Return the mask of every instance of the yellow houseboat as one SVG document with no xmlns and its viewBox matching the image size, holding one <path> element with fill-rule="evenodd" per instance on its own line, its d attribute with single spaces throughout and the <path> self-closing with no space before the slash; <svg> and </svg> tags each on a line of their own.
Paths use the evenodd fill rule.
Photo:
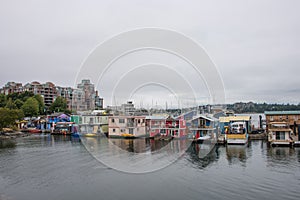
<svg viewBox="0 0 300 200">
<path fill-rule="evenodd" d="M 229 127 L 229 131 L 227 131 L 226 136 L 227 144 L 242 144 L 242 145 L 247 143 L 248 141 L 248 136 L 246 124 L 245 122 L 232 122 Z"/>
</svg>

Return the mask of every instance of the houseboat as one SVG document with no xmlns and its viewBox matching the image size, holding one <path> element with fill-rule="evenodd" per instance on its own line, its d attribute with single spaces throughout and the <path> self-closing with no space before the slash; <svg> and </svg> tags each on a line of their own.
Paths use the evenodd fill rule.
<svg viewBox="0 0 300 200">
<path fill-rule="evenodd" d="M 51 134 L 56 135 L 67 135 L 78 134 L 78 126 L 73 122 L 57 122 L 54 126 L 54 128 L 52 132 L 51 133 Z"/>
<path fill-rule="evenodd" d="M 168 116 L 163 115 L 161 116 L 157 116 L 153 115 L 155 116 L 146 116 L 146 127 L 147 135 L 151 138 L 157 138 L 161 136 L 166 134 L 166 128 L 165 130 L 166 125 L 166 121 L 168 117 Z"/>
<path fill-rule="evenodd" d="M 251 132 L 251 116 L 247 115 L 240 115 L 238 116 L 232 116 L 220 117 L 219 120 L 220 121 L 219 125 L 221 132 L 225 137 L 225 142 L 230 145 L 231 144 L 240 144 L 242 145 L 247 143 L 248 141 L 248 133 Z"/>
<path fill-rule="evenodd" d="M 289 146 L 293 145 L 293 141 L 294 142 L 291 136 L 292 132 L 292 129 L 290 128 L 288 123 L 283 121 L 281 122 L 270 122 L 268 125 L 268 142 L 269 142 L 271 146 Z"/>
<path fill-rule="evenodd" d="M 191 121 L 191 125 L 189 129 L 189 130 L 191 133 L 194 141 L 198 143 L 202 143 L 205 141 L 211 141 L 209 142 L 216 140 L 216 128 L 214 125 L 215 120 L 213 118 L 203 115 L 197 115 L 199 116 L 195 116 Z"/>
<path fill-rule="evenodd" d="M 174 138 L 177 139 L 181 139 L 186 137 L 187 135 L 187 131 L 186 122 L 182 116 L 176 117 L 178 118 L 173 118 L 169 116 L 163 115 L 165 116 L 146 116 L 146 125 L 147 135 L 151 138 L 159 139 L 164 140 L 169 140 Z"/>
<path fill-rule="evenodd" d="M 128 138 L 145 137 L 146 135 L 146 117 L 144 116 L 109 116 L 108 119 L 108 136 L 112 138 Z"/>
<path fill-rule="evenodd" d="M 229 125 L 229 129 L 227 129 L 226 138 L 227 143 L 228 145 L 233 144 L 240 144 L 242 145 L 247 143 L 248 141 L 248 133 L 247 129 L 246 122 L 242 122 L 238 121 L 240 122 L 233 122 Z"/>
<path fill-rule="evenodd" d="M 81 136 L 85 136 L 89 137 L 92 136 L 96 136 L 107 135 L 108 133 L 108 115 L 104 115 L 96 114 L 98 115 L 92 114 L 85 114 L 81 115 L 78 121 L 79 128 Z"/>
<path fill-rule="evenodd" d="M 166 121 L 165 134 L 167 136 L 169 136 L 175 139 L 182 139 L 186 138 L 187 134 L 187 132 L 186 121 L 182 118 L 184 117 L 180 116 L 176 118 L 173 118 L 169 117 Z"/>
</svg>

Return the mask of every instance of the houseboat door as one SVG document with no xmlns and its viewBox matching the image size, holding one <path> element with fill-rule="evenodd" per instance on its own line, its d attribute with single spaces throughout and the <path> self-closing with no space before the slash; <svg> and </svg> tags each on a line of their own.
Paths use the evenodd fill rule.
<svg viewBox="0 0 300 200">
<path fill-rule="evenodd" d="M 200 133 L 199 129 L 196 133 L 196 138 L 199 138 L 200 137 Z"/>
</svg>

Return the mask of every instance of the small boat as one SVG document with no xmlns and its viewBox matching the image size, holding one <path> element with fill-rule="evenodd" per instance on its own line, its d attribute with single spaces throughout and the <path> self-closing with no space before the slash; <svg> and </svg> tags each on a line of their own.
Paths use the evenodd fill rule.
<svg viewBox="0 0 300 200">
<path fill-rule="evenodd" d="M 196 142 L 199 143 L 204 143 L 202 142 L 207 141 L 211 140 L 211 137 L 208 135 L 204 135 L 206 136 L 201 136 L 195 139 Z"/>
<path fill-rule="evenodd" d="M 42 133 L 42 130 L 34 128 L 28 128 L 28 132 L 34 134 L 38 134 Z"/>
<path fill-rule="evenodd" d="M 126 139 L 132 139 L 136 137 L 132 134 L 126 133 L 122 134 L 121 133 L 121 137 L 122 137 Z"/>
<path fill-rule="evenodd" d="M 81 136 L 88 137 L 94 137 L 99 136 L 95 133 L 84 133 L 86 134 L 81 134 Z"/>
</svg>

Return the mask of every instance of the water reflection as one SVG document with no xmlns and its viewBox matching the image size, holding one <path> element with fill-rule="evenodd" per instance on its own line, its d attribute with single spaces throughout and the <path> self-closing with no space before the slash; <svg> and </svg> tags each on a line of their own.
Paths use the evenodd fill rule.
<svg viewBox="0 0 300 200">
<path fill-rule="evenodd" d="M 219 147 L 210 145 L 208 144 L 200 144 L 192 143 L 190 147 L 188 148 L 187 153 L 189 155 L 188 160 L 190 162 L 195 166 L 198 168 L 202 169 L 207 167 L 208 166 L 212 163 L 218 160 L 219 156 Z"/>
<path fill-rule="evenodd" d="M 86 146 L 88 147 L 92 147 L 93 151 L 95 151 L 95 149 L 100 150 L 104 148 L 104 146 L 114 146 L 120 148 L 120 153 L 122 149 L 123 150 L 130 153 L 153 153 L 164 150 L 164 151 L 175 152 L 173 151 L 178 152 L 185 151 L 190 143 L 189 141 L 185 140 L 175 140 L 169 141 L 161 140 L 157 140 L 145 138 L 135 139 L 120 139 L 112 138 L 108 139 L 108 140 L 103 137 L 87 137 L 81 139 L 84 140 Z"/>
<path fill-rule="evenodd" d="M 0 149 L 9 148 L 14 148 L 16 145 L 16 141 L 12 139 L 2 139 L 4 140 L 0 139 Z"/>
<path fill-rule="evenodd" d="M 241 145 L 227 145 L 226 148 L 226 156 L 229 163 L 230 164 L 242 163 L 242 166 L 246 166 L 246 161 L 248 157 L 247 154 L 247 149 L 248 147 L 244 145 L 240 146 Z"/>
<path fill-rule="evenodd" d="M 284 169 L 286 166 L 290 166 L 295 167 L 298 165 L 299 165 L 300 159 L 300 148 L 280 147 L 268 147 L 267 150 L 267 166 L 271 167 L 280 168 Z"/>
<path fill-rule="evenodd" d="M 25 145 L 32 148 L 37 147 L 54 147 L 58 145 L 63 145 L 67 144 L 78 145 L 81 143 L 80 138 L 76 137 L 69 136 L 65 135 L 49 135 L 51 134 L 44 135 L 40 134 L 42 135 L 32 135 L 28 137 L 24 138 L 18 138 L 18 145 L 27 144 Z M 31 144 L 30 145 L 30 146 L 27 145 Z"/>
<path fill-rule="evenodd" d="M 97 160 L 106 165 L 114 169 L 125 172 L 136 173 L 142 173 L 154 171 L 162 168 L 167 166 L 175 161 L 184 154 L 186 150 L 190 145 L 191 141 L 187 140 L 178 140 L 174 139 L 170 141 L 147 139 L 143 138 L 133 139 L 123 139 L 99 137 L 98 138 L 86 137 L 82 137 L 81 140 L 85 147 Z"/>
</svg>

